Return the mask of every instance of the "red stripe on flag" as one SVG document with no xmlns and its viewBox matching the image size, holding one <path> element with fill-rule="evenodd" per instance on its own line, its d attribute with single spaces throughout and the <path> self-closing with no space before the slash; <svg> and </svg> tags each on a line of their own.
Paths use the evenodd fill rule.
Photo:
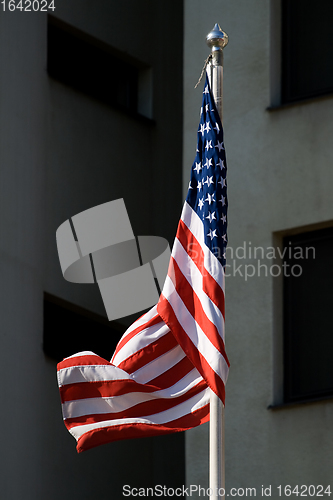
<svg viewBox="0 0 333 500">
<path fill-rule="evenodd" d="M 79 366 L 102 365 L 111 365 L 111 363 L 105 359 L 102 358 L 92 353 L 90 354 L 82 355 L 70 357 L 71 358 L 66 358 L 62 361 L 57 364 L 57 369 L 58 371 L 62 369 L 67 368 Z"/>
<path fill-rule="evenodd" d="M 64 385 L 59 388 L 61 400 L 61 403 L 82 399 L 101 397 L 119 396 L 128 392 L 140 392 L 149 393 L 165 389 L 174 385 L 189 373 L 194 368 L 191 362 L 188 358 L 184 357 L 183 359 L 147 384 L 141 384 L 132 379 L 111 380 L 101 381 L 94 381 L 82 382 Z"/>
<path fill-rule="evenodd" d="M 117 367 L 125 371 L 130 374 L 136 371 L 155 359 L 156 359 L 170 350 L 177 346 L 177 342 L 171 332 L 169 332 L 162 337 L 154 340 L 154 342 L 135 352 L 130 356 L 118 364 Z"/>
<path fill-rule="evenodd" d="M 77 383 L 65 385 L 60 388 L 61 403 L 77 400 L 101 397 L 110 397 L 119 396 L 131 392 L 136 392 L 151 393 L 160 389 L 153 384 L 138 384 L 134 379 L 124 379 L 122 380 L 94 381 Z"/>
<path fill-rule="evenodd" d="M 185 357 L 172 367 L 159 376 L 154 379 L 150 380 L 149 384 L 159 387 L 160 389 L 164 389 L 171 386 L 176 384 L 179 380 L 186 376 L 189 372 L 193 370 L 194 367 L 190 360 L 186 357 Z"/>
<path fill-rule="evenodd" d="M 78 439 L 77 448 L 78 453 L 82 452 L 97 446 L 118 440 L 148 437 L 175 432 L 184 431 L 209 421 L 209 404 L 188 415 L 179 418 L 173 421 L 160 425 L 137 423 L 132 423 L 96 429 L 88 432 L 84 434 Z"/>
<path fill-rule="evenodd" d="M 81 416 L 77 416 L 73 418 L 66 418 L 64 422 L 68 430 L 79 425 L 90 424 L 111 420 L 116 420 L 124 418 L 144 418 L 173 408 L 202 392 L 207 387 L 204 381 L 200 381 L 197 385 L 193 387 L 184 394 L 178 397 L 170 398 L 161 398 L 157 397 L 151 400 L 138 403 L 122 411 L 118 412 L 102 413 L 88 414 Z"/>
</svg>

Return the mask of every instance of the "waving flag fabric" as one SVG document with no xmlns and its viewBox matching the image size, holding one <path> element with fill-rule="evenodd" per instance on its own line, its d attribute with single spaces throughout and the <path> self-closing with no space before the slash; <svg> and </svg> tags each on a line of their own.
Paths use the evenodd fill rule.
<svg viewBox="0 0 333 500">
<path fill-rule="evenodd" d="M 224 273 L 227 232 L 226 162 L 221 122 L 206 78 L 198 133 L 197 152 L 192 169 L 188 193 L 183 209 L 174 244 L 166 281 L 158 304 L 134 323 L 123 335 L 110 362 L 91 352 L 82 352 L 63 360 L 58 366 L 58 377 L 64 421 L 67 428 L 77 441 L 77 450 L 80 452 L 101 444 L 122 439 L 155 435 L 186 430 L 209 420 L 209 396 L 211 388 L 224 401 L 229 364 L 224 347 Z"/>
</svg>

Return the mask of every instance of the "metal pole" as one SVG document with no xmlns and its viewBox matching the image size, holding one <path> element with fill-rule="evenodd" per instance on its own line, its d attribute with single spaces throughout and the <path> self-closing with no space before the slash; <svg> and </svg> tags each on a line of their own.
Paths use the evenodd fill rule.
<svg viewBox="0 0 333 500">
<path fill-rule="evenodd" d="M 224 407 L 222 402 L 215 393 L 211 390 L 210 401 L 210 424 L 209 431 L 210 437 L 209 450 L 209 485 L 212 494 L 210 500 L 220 500 L 225 498 L 225 461 L 224 430 Z M 212 56 L 207 70 L 211 88 L 222 123 L 223 99 L 223 48 L 228 44 L 228 36 L 223 32 L 218 24 L 215 24 L 214 28 L 207 36 L 207 43 L 212 49 Z"/>
<path fill-rule="evenodd" d="M 212 31 L 208 34 L 206 38 L 208 46 L 212 48 L 212 57 L 209 63 L 208 70 L 208 75 L 210 82 L 210 84 L 220 117 L 222 123 L 223 109 L 223 48 L 228 44 L 228 35 L 221 30 L 220 26 L 216 23 Z"/>
</svg>

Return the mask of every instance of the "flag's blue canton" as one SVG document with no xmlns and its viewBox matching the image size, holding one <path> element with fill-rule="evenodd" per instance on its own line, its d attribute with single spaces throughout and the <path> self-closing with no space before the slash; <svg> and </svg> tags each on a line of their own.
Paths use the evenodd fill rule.
<svg viewBox="0 0 333 500">
<path fill-rule="evenodd" d="M 226 262 L 225 252 L 227 244 L 227 197 L 226 176 L 227 166 L 224 146 L 222 125 L 209 84 L 208 77 L 206 76 L 198 134 L 197 153 L 192 167 L 191 178 L 187 197 L 187 201 L 203 221 L 204 225 L 205 243 L 225 268 Z"/>
</svg>

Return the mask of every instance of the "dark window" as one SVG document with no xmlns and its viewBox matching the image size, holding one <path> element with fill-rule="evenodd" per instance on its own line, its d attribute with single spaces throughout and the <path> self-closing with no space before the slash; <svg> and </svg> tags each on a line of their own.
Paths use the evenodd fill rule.
<svg viewBox="0 0 333 500">
<path fill-rule="evenodd" d="M 287 103 L 327 94 L 333 92 L 333 49 L 332 36 L 333 14 L 333 0 L 282 0 L 282 102 Z"/>
<path fill-rule="evenodd" d="M 53 18 L 49 18 L 48 29 L 47 69 L 50 76 L 57 80 L 107 104 L 132 112 L 137 112 L 138 100 L 138 88 L 139 68 L 110 52 L 103 44 L 62 23 L 56 22 Z"/>
<path fill-rule="evenodd" d="M 332 264 L 333 246 L 333 227 L 283 238 L 285 255 L 284 260 L 285 269 L 284 286 L 284 396 L 285 402 L 290 402 L 325 397 L 333 395 L 333 365 L 332 361 L 333 349 L 333 268 Z"/>
<path fill-rule="evenodd" d="M 44 316 L 43 349 L 45 354 L 59 362 L 64 358 L 85 350 L 94 352 L 105 359 L 110 360 L 115 350 L 115 348 L 125 329 L 125 328 L 116 327 L 114 323 L 110 323 L 107 319 L 86 310 L 68 302 L 48 294 L 44 294 Z"/>
</svg>

